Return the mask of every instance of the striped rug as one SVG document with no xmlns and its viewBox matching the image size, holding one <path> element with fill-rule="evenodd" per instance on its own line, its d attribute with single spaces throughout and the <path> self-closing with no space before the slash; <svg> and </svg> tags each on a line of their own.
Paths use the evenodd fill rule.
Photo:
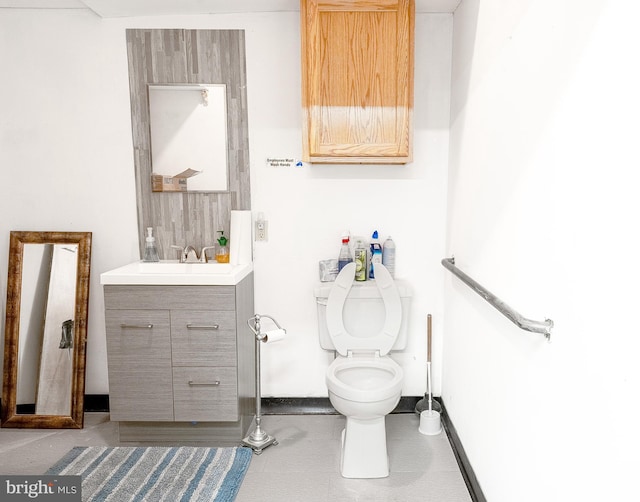
<svg viewBox="0 0 640 502">
<path fill-rule="evenodd" d="M 75 447 L 45 474 L 50 475 L 82 475 L 82 502 L 117 502 L 158 501 L 185 502 L 208 501 L 234 501 L 251 459 L 252 450 L 247 448 L 166 447 Z"/>
</svg>

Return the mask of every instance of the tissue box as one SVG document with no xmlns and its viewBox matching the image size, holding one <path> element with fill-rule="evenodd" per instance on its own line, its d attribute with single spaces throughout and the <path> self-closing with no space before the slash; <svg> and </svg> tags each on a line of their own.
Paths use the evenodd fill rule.
<svg viewBox="0 0 640 502">
<path fill-rule="evenodd" d="M 152 174 L 152 192 L 182 192 L 187 191 L 187 179 L 201 173 L 200 172 L 192 169 L 188 169 L 173 176 L 169 176 L 157 174 Z"/>
<path fill-rule="evenodd" d="M 338 259 L 331 259 L 329 260 L 323 260 L 319 262 L 319 275 L 320 281 L 325 282 L 335 281 L 337 277 L 338 273 Z"/>
</svg>

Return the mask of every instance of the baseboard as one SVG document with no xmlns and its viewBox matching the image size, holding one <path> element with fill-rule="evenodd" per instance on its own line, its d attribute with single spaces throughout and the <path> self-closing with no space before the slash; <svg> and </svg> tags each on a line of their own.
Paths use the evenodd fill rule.
<svg viewBox="0 0 640 502">
<path fill-rule="evenodd" d="M 109 412 L 109 398 L 108 394 L 93 395 L 85 394 L 84 399 L 84 412 Z M 18 414 L 35 414 L 35 404 L 21 404 L 16 406 Z M 0 398 L 0 407 L 2 402 Z"/>
<path fill-rule="evenodd" d="M 338 414 L 331 404 L 328 397 L 285 398 L 269 397 L 263 397 L 261 400 L 261 410 L 263 415 L 312 414 Z M 109 412 L 109 398 L 108 394 L 86 394 L 84 397 L 84 412 Z M 413 413 L 416 403 L 421 398 L 407 396 L 403 396 L 397 406 L 392 413 Z"/>
<path fill-rule="evenodd" d="M 97 395 L 91 394 L 85 394 L 84 399 L 84 412 L 109 412 L 109 394 L 101 394 Z"/>
<path fill-rule="evenodd" d="M 312 414 L 327 415 L 339 414 L 332 405 L 328 397 L 285 398 L 267 397 L 261 398 L 261 410 L 263 415 L 308 415 Z M 402 396 L 398 405 L 391 413 L 413 413 L 417 402 L 421 398 Z"/>
<path fill-rule="evenodd" d="M 338 414 L 331 404 L 328 398 L 317 397 L 297 398 L 262 397 L 261 402 L 261 411 L 263 415 L 331 415 Z"/>
<path fill-rule="evenodd" d="M 473 502 L 486 502 L 486 499 L 463 447 L 456 430 L 448 415 L 446 408 L 439 398 L 435 398 L 440 402 L 442 408 L 441 417 L 442 423 L 457 461 L 459 467 L 468 489 Z"/>
</svg>

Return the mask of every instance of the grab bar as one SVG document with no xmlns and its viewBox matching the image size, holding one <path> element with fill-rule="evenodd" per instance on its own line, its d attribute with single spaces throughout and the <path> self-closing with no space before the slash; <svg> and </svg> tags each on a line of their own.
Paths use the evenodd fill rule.
<svg viewBox="0 0 640 502">
<path fill-rule="evenodd" d="M 550 342 L 551 329 L 554 325 L 553 321 L 549 318 L 542 321 L 531 320 L 524 317 L 501 300 L 455 266 L 455 258 L 446 258 L 441 261 L 442 265 L 463 281 L 466 284 L 506 317 L 523 330 L 544 334 L 545 338 Z"/>
</svg>

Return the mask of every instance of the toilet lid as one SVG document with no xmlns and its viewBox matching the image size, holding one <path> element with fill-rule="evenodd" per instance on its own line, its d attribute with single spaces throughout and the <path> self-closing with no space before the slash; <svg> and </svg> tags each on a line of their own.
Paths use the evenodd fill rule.
<svg viewBox="0 0 640 502">
<path fill-rule="evenodd" d="M 347 355 L 348 351 L 379 351 L 381 356 L 388 354 L 395 342 L 401 326 L 402 314 L 400 296 L 393 279 L 383 265 L 374 262 L 374 279 L 379 291 L 385 307 L 385 323 L 379 333 L 373 333 L 367 337 L 355 337 L 349 334 L 343 324 L 343 311 L 344 303 L 353 285 L 356 263 L 349 263 L 342 270 L 336 279 L 328 297 L 326 311 L 326 317 L 328 332 L 338 353 L 343 356 Z"/>
</svg>

